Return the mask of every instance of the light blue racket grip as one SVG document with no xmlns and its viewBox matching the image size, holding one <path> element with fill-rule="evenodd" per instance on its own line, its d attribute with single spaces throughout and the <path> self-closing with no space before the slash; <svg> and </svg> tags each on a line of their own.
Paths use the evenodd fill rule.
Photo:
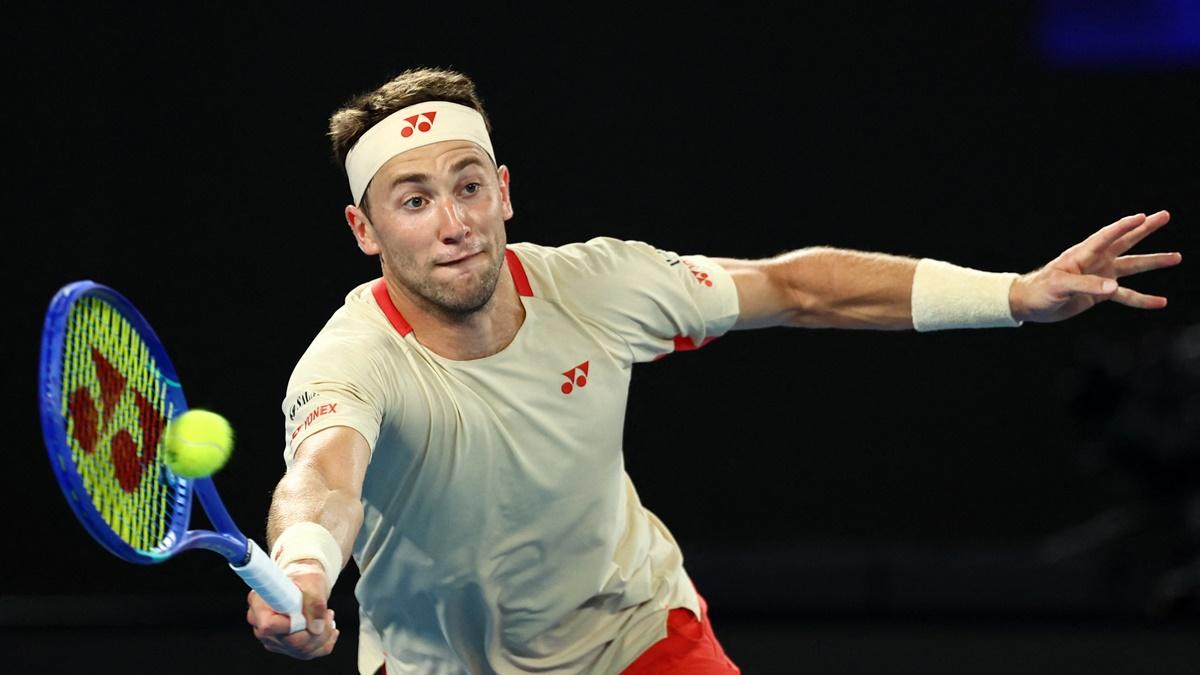
<svg viewBox="0 0 1200 675">
<path fill-rule="evenodd" d="M 305 629 L 306 623 L 302 610 L 302 594 L 299 588 L 253 540 L 247 539 L 248 561 L 242 566 L 235 566 L 231 562 L 230 567 L 277 612 L 289 615 L 291 620 L 291 632 L 294 633 Z"/>
</svg>

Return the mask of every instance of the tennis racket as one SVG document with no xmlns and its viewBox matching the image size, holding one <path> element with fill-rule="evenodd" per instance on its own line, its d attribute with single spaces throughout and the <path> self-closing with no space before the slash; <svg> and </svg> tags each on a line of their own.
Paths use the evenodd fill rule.
<svg viewBox="0 0 1200 675">
<path fill-rule="evenodd" d="M 292 632 L 305 628 L 300 590 L 255 542 L 245 537 L 229 515 L 210 478 L 190 479 L 175 475 L 163 461 L 161 442 L 166 423 L 187 409 L 181 385 L 166 352 L 150 325 L 129 300 L 105 285 L 80 280 L 63 287 L 53 296 L 45 320 L 41 345 L 39 394 L 43 434 L 53 471 L 73 511 L 88 532 L 104 547 L 123 560 L 140 564 L 160 563 L 188 549 L 206 549 L 221 554 L 233 569 L 278 612 L 290 615 Z M 215 530 L 188 529 L 194 494 Z"/>
</svg>

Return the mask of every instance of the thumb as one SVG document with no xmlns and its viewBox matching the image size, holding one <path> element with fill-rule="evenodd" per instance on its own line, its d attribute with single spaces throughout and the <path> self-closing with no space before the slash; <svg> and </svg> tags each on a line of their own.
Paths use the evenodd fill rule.
<svg viewBox="0 0 1200 675">
<path fill-rule="evenodd" d="M 314 635 L 320 635 L 324 633 L 325 629 L 325 622 L 327 611 L 327 604 L 326 599 L 310 595 L 306 593 L 303 600 L 303 607 L 302 611 L 305 617 L 307 632 Z"/>
<path fill-rule="evenodd" d="M 327 617 L 327 600 L 330 590 L 326 576 L 320 565 L 304 562 L 293 562 L 285 571 L 302 592 L 302 612 L 305 619 L 307 632 L 316 635 L 325 633 L 325 624 Z"/>
</svg>

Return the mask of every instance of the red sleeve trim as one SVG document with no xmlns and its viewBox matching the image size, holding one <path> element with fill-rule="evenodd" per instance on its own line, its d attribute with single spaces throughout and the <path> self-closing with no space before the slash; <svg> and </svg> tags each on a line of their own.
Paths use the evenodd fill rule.
<svg viewBox="0 0 1200 675">
<path fill-rule="evenodd" d="M 373 282 L 372 289 L 373 295 L 378 305 L 393 326 L 397 330 L 401 337 L 407 336 L 413 329 L 393 303 L 388 292 L 385 280 L 381 278 Z"/>
<path fill-rule="evenodd" d="M 509 247 L 505 253 L 507 263 L 517 291 L 520 296 L 527 297 L 533 297 L 534 294 L 522 263 L 514 251 Z"/>
<path fill-rule="evenodd" d="M 711 336 L 705 339 L 698 345 L 690 338 L 682 335 L 674 337 L 674 352 L 670 352 L 661 354 L 654 358 L 655 362 L 667 356 L 671 353 L 685 351 L 694 351 L 708 344 L 717 338 L 717 336 Z"/>
<path fill-rule="evenodd" d="M 674 341 L 675 351 L 690 351 L 698 349 L 712 342 L 717 337 L 713 336 L 705 338 L 698 346 L 691 338 L 684 336 L 675 336 Z"/>
</svg>

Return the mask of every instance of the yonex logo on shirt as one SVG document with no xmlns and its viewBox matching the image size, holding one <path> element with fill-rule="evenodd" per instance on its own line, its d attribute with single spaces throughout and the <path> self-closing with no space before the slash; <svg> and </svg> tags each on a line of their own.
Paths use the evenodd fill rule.
<svg viewBox="0 0 1200 675">
<path fill-rule="evenodd" d="M 337 403 L 323 404 L 309 413 L 302 422 L 297 423 L 291 435 L 292 440 L 303 430 L 310 426 L 315 420 L 323 415 L 337 413 Z"/>
<path fill-rule="evenodd" d="M 568 380 L 562 384 L 561 390 L 564 395 L 570 394 L 576 386 L 582 388 L 586 386 L 589 366 L 589 362 L 585 361 L 571 369 L 562 373 Z M 576 375 L 577 371 L 580 374 Z"/>
<path fill-rule="evenodd" d="M 415 129 L 421 132 L 428 132 L 431 128 L 437 113 L 434 111 L 423 113 L 403 119 L 409 126 L 404 127 L 400 132 L 403 137 L 407 138 L 413 135 Z M 421 120 L 422 117 L 426 118 L 428 121 Z"/>
<path fill-rule="evenodd" d="M 684 263 L 698 283 L 711 288 L 713 284 L 707 273 L 701 270 L 691 262 L 684 260 Z"/>
</svg>

